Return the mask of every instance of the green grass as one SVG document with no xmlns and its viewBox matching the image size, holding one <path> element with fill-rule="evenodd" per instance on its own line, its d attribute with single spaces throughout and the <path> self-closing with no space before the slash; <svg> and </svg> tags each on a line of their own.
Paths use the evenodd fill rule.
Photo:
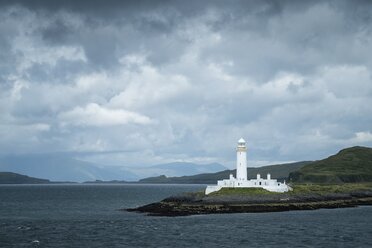
<svg viewBox="0 0 372 248">
<path fill-rule="evenodd" d="M 349 193 L 355 191 L 372 191 L 372 183 L 345 183 L 343 184 L 296 184 L 292 185 L 293 190 L 286 193 L 293 195 L 300 194 L 319 194 L 321 195 L 333 193 Z M 283 194 L 276 192 L 271 192 L 261 188 L 222 188 L 221 190 L 212 193 L 207 196 L 216 196 L 237 195 L 264 195 Z"/>
<path fill-rule="evenodd" d="M 222 189 L 216 192 L 209 194 L 209 196 L 213 196 L 232 195 L 260 195 L 279 194 L 275 192 L 271 192 L 261 188 L 222 188 Z"/>
<path fill-rule="evenodd" d="M 292 186 L 293 190 L 288 193 L 291 194 L 299 194 L 314 193 L 318 194 L 339 193 L 347 193 L 355 191 L 363 191 L 367 190 L 372 191 L 372 183 L 346 183 L 342 184 L 296 184 Z"/>
</svg>

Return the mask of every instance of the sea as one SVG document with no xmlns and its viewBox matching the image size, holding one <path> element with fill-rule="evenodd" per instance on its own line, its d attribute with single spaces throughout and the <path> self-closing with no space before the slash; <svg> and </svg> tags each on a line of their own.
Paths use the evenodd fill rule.
<svg viewBox="0 0 372 248">
<path fill-rule="evenodd" d="M 297 211 L 266 213 L 223 214 L 189 216 L 183 217 L 156 217 L 138 213 L 120 211 L 120 209 L 131 208 L 157 201 L 169 196 L 186 192 L 204 190 L 204 185 L 182 185 L 122 184 L 118 185 L 100 184 L 74 184 L 68 185 L 57 184 L 53 185 L 0 185 L 0 247 L 142 247 L 282 247 L 372 247 L 372 207 L 366 206 L 338 209 L 325 209 L 310 211 Z"/>
</svg>

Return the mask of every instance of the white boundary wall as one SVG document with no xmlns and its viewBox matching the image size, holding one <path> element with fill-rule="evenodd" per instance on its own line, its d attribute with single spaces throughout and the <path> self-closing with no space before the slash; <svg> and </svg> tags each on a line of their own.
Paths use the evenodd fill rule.
<svg viewBox="0 0 372 248">
<path fill-rule="evenodd" d="M 269 191 L 274 192 L 287 192 L 291 190 L 293 190 L 285 183 L 279 182 L 275 179 L 271 179 L 270 174 L 268 174 L 268 179 L 265 179 L 261 178 L 259 174 L 258 174 L 256 179 L 246 180 L 240 180 L 236 179 L 231 175 L 230 174 L 230 179 L 219 180 L 216 185 L 211 186 L 207 186 L 205 193 L 205 194 L 209 194 L 213 192 L 219 191 L 222 188 L 262 188 Z"/>
</svg>

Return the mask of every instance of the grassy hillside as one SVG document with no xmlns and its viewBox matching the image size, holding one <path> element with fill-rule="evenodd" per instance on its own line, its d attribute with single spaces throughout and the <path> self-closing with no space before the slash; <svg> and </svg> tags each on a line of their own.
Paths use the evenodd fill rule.
<svg viewBox="0 0 372 248">
<path fill-rule="evenodd" d="M 338 153 L 325 159 L 306 165 L 296 172 L 292 172 L 289 177 L 290 181 L 295 182 L 329 183 L 356 182 L 372 182 L 372 148 L 356 146 L 342 150 Z"/>
<path fill-rule="evenodd" d="M 15 173 L 9 172 L 0 172 L 0 184 L 33 184 L 50 183 L 50 181 L 49 180 L 36 178 L 31 177 Z"/>
<path fill-rule="evenodd" d="M 217 180 L 228 179 L 230 174 L 236 175 L 236 170 L 225 170 L 220 172 L 214 173 L 208 173 L 200 174 L 192 176 L 174 177 L 167 177 L 163 175 L 158 177 L 152 177 L 143 179 L 138 182 L 143 183 L 174 183 L 209 184 L 216 184 Z M 301 162 L 291 163 L 286 164 L 273 165 L 256 168 L 248 168 L 248 178 L 255 178 L 258 172 L 262 177 L 266 177 L 266 173 L 270 173 L 272 177 L 280 180 L 284 180 L 288 178 L 289 173 L 297 170 L 312 162 L 306 161 Z"/>
</svg>

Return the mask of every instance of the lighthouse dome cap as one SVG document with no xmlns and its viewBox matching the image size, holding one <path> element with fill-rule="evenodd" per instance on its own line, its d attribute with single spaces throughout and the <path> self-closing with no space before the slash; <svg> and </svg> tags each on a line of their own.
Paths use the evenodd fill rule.
<svg viewBox="0 0 372 248">
<path fill-rule="evenodd" d="M 238 142 L 239 143 L 245 143 L 245 140 L 242 138 L 240 138 Z"/>
</svg>

